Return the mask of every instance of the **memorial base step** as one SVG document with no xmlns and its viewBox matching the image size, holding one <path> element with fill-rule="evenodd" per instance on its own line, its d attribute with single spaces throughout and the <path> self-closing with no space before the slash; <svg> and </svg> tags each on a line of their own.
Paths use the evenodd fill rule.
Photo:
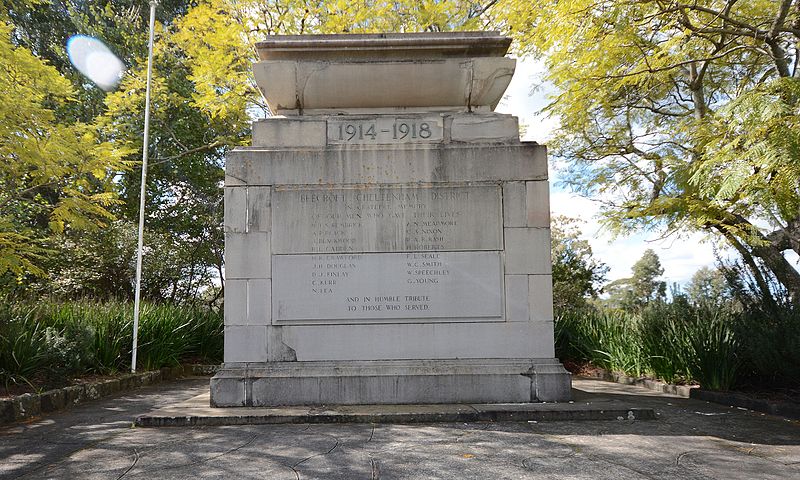
<svg viewBox="0 0 800 480">
<path fill-rule="evenodd" d="M 211 405 L 217 407 L 305 405 L 410 404 L 474 403 L 520 403 L 570 401 L 571 377 L 557 359 L 462 359 L 454 360 L 331 361 L 251 363 L 227 363 L 211 380 Z"/>
</svg>

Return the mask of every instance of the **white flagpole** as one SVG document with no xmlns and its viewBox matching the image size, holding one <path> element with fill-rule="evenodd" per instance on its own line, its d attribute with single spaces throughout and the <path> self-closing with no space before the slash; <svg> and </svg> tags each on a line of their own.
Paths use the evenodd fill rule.
<svg viewBox="0 0 800 480">
<path fill-rule="evenodd" d="M 138 233 L 138 240 L 134 307 L 133 340 L 131 367 L 131 372 L 136 373 L 138 342 L 138 334 L 142 269 L 143 241 L 143 235 L 145 215 L 145 204 L 146 184 L 149 138 L 150 99 L 151 87 L 154 34 L 155 12 L 158 0 L 150 0 L 148 60 L 145 107 L 145 116 L 142 161 L 142 168 Z"/>
</svg>

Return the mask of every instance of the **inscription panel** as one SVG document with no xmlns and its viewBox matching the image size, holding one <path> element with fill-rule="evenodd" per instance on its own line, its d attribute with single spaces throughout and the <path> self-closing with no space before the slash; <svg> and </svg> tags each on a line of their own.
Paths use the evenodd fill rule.
<svg viewBox="0 0 800 480">
<path fill-rule="evenodd" d="M 502 268 L 500 252 L 419 252 L 413 253 L 280 255 L 273 257 L 273 272 L 272 293 L 273 323 L 311 321 L 315 323 L 390 319 L 394 321 L 446 318 L 478 319 L 483 320 L 502 319 Z"/>
<path fill-rule="evenodd" d="M 499 185 L 461 187 L 390 187 L 311 189 L 274 189 L 272 196 L 273 220 L 273 254 L 367 252 L 392 252 L 462 250 L 502 250 L 502 220 Z"/>
<path fill-rule="evenodd" d="M 376 117 L 367 119 L 349 118 L 340 119 L 334 118 L 328 119 L 327 136 L 327 143 L 347 145 L 354 144 L 387 144 L 410 143 L 440 143 L 443 139 L 442 117 Z"/>
</svg>

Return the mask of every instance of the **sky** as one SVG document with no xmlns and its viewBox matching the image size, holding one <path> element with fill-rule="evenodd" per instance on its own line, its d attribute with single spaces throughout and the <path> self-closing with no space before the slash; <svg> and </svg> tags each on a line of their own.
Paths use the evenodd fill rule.
<svg viewBox="0 0 800 480">
<path fill-rule="evenodd" d="M 652 249 L 658 254 L 665 272 L 663 277 L 670 285 L 674 282 L 684 284 L 688 282 L 696 270 L 704 266 L 713 266 L 715 262 L 714 248 L 711 241 L 700 234 L 686 235 L 682 238 L 672 237 L 660 240 L 658 233 L 640 234 L 615 239 L 599 225 L 598 216 L 599 206 L 592 200 L 578 196 L 559 184 L 562 173 L 551 159 L 550 165 L 551 215 L 563 215 L 584 220 L 583 237 L 589 241 L 595 257 L 609 266 L 608 281 L 631 276 L 631 268 L 647 249 Z M 523 140 L 546 144 L 552 132 L 558 125 L 558 120 L 539 113 L 548 102 L 548 94 L 552 94 L 553 88 L 543 81 L 544 66 L 540 63 L 529 59 L 517 62 L 517 70 L 503 100 L 496 110 L 501 113 L 508 113 L 519 117 L 520 124 L 527 127 Z M 733 257 L 732 253 L 722 249 L 721 253 L 724 258 Z"/>
</svg>

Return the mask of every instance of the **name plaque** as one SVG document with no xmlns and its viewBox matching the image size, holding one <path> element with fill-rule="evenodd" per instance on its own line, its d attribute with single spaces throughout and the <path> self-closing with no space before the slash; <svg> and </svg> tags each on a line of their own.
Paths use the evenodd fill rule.
<svg viewBox="0 0 800 480">
<path fill-rule="evenodd" d="M 348 320 L 401 319 L 502 319 L 502 266 L 499 252 L 423 252 L 415 253 L 288 255 L 273 256 L 272 305 L 273 322 L 331 321 L 337 323 Z"/>
<path fill-rule="evenodd" d="M 392 117 L 376 117 L 365 119 L 358 119 L 348 118 L 342 119 L 330 118 L 327 123 L 327 143 L 347 145 L 352 144 L 387 144 L 410 143 L 440 143 L 443 139 L 442 117 L 416 117 L 412 118 Z"/>
<path fill-rule="evenodd" d="M 272 193 L 272 249 L 275 254 L 435 251 L 448 250 L 502 250 L 501 197 L 500 188 L 495 185 L 460 187 L 385 187 L 293 189 L 275 189 Z"/>
</svg>

